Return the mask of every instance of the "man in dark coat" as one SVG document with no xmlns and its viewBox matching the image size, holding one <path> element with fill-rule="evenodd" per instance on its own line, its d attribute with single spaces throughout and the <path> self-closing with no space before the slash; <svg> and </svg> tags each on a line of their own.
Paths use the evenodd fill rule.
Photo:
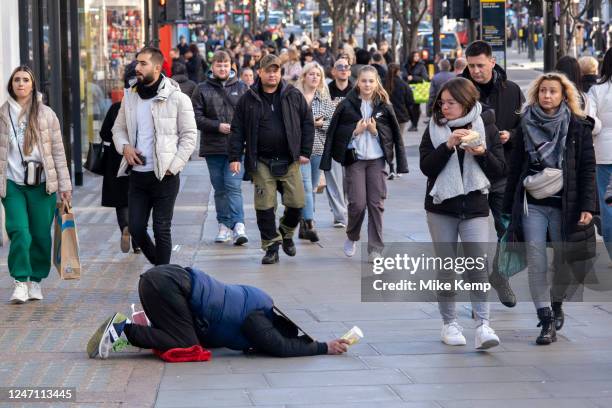
<svg viewBox="0 0 612 408">
<path fill-rule="evenodd" d="M 296 249 L 292 237 L 301 217 L 301 210 L 304 206 L 304 189 L 299 165 L 309 163 L 314 137 L 314 122 L 312 112 L 302 93 L 296 88 L 281 80 L 281 60 L 277 56 L 270 54 L 261 59 L 258 81 L 239 100 L 231 126 L 231 133 L 229 153 L 230 168 L 233 173 L 239 173 L 242 167 L 241 158 L 245 152 L 244 168 L 254 180 L 255 206 L 258 226 L 261 234 L 262 248 L 267 251 L 262 260 L 262 264 L 273 264 L 279 261 L 278 253 L 280 244 L 287 255 L 295 257 Z M 280 190 L 285 210 L 278 230 L 276 229 L 275 210 L 277 203 L 276 195 Z"/>
<path fill-rule="evenodd" d="M 232 174 L 229 169 L 229 140 L 231 132 L 231 123 L 234 115 L 234 111 L 239 99 L 247 91 L 248 86 L 240 81 L 237 75 L 231 68 L 231 57 L 226 51 L 216 51 L 212 60 L 212 69 L 208 74 L 207 79 L 199 85 L 192 98 L 197 127 L 201 131 L 200 148 L 200 156 L 205 157 L 209 171 L 210 178 L 215 192 L 215 203 L 218 225 L 218 233 L 215 239 L 216 243 L 223 243 L 233 239 L 235 245 L 245 245 L 248 241 L 245 229 L 243 203 L 241 184 L 243 174 Z"/>
<path fill-rule="evenodd" d="M 334 56 L 332 54 L 329 50 L 327 43 L 323 42 L 320 42 L 318 49 L 314 50 L 314 60 L 320 64 L 324 69 L 327 77 L 331 77 L 331 70 L 334 64 L 335 60 Z"/>
<path fill-rule="evenodd" d="M 180 62 L 174 62 L 172 65 L 172 78 L 178 83 L 180 88 L 183 93 L 190 97 L 192 96 L 194 91 L 197 87 L 197 84 L 189 79 L 187 75 L 187 69 L 185 64 Z"/>
<path fill-rule="evenodd" d="M 90 358 L 108 358 L 110 351 L 117 351 L 129 344 L 137 347 L 164 352 L 175 349 L 187 349 L 199 345 L 211 348 L 225 347 L 244 352 L 258 352 L 279 357 L 291 357 L 327 354 L 341 354 L 347 351 L 348 341 L 343 339 L 321 342 L 316 341 L 305 334 L 298 337 L 298 327 L 277 310 L 270 295 L 258 288 L 246 285 L 226 284 L 199 270 L 175 265 L 165 265 L 152 268 L 141 275 L 138 290 L 144 311 L 152 326 L 134 324 L 120 313 L 116 313 L 104 322 L 88 342 L 87 351 Z"/>
<path fill-rule="evenodd" d="M 466 51 L 468 66 L 464 71 L 462 76 L 472 81 L 480 91 L 480 102 L 490 107 L 495 111 L 496 125 L 500 132 L 500 139 L 503 145 L 506 162 L 509 162 L 514 143 L 513 137 L 520 126 L 520 116 L 519 112 L 525 100 L 524 95 L 517 84 L 507 79 L 507 75 L 503 68 L 496 64 L 490 45 L 483 41 L 475 41 L 469 45 Z M 504 225 L 502 221 L 502 210 L 506 180 L 506 178 L 491 181 L 491 188 L 489 194 L 489 203 L 494 220 L 498 239 L 502 237 L 505 231 Z M 497 291 L 500 299 L 505 306 L 512 307 L 516 304 L 516 298 L 507 280 L 500 276 L 494 261 L 494 268 L 489 281 Z"/>
</svg>

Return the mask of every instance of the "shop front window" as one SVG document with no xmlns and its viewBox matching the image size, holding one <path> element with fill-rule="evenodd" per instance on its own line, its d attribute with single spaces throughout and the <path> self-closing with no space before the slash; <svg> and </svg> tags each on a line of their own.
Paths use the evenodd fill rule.
<svg viewBox="0 0 612 408">
<path fill-rule="evenodd" d="M 105 116 L 112 103 L 119 102 L 123 94 L 124 85 L 123 76 L 125 65 L 134 60 L 137 52 L 144 44 L 144 7 L 143 0 L 82 0 L 81 4 L 80 27 L 80 44 L 82 120 L 82 140 L 85 147 L 88 142 L 93 142 L 99 140 L 99 132 Z"/>
</svg>

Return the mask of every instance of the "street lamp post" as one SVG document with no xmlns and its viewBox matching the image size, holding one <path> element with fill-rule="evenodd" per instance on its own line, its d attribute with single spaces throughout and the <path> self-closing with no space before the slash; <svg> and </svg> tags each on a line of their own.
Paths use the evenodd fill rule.
<svg viewBox="0 0 612 408">
<path fill-rule="evenodd" d="M 533 16 L 530 14 L 528 18 L 528 39 L 527 43 L 528 47 L 528 55 L 529 59 L 531 62 L 535 62 L 535 51 L 534 36 L 535 32 L 534 27 L 534 23 Z"/>
<path fill-rule="evenodd" d="M 547 72 L 553 70 L 556 63 L 555 36 L 555 17 L 554 12 L 555 0 L 544 0 L 545 9 L 544 16 L 545 21 L 544 28 L 545 29 L 544 36 L 544 71 Z"/>
</svg>

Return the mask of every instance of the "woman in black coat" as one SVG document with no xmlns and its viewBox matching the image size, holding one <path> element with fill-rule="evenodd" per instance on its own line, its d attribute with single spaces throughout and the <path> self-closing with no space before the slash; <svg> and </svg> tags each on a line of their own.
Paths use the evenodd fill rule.
<svg viewBox="0 0 612 408">
<path fill-rule="evenodd" d="M 123 156 L 116 151 L 112 138 L 112 130 L 122 102 L 116 102 L 109 108 L 102 125 L 100 132 L 100 136 L 104 145 L 104 169 L 101 205 L 105 207 L 111 207 L 116 209 L 117 221 L 122 234 L 120 245 L 122 252 L 127 253 L 130 248 L 130 234 L 128 228 L 128 197 L 129 177 L 117 177 L 118 172 Z M 125 89 L 129 88 L 129 81 L 135 77 L 135 62 L 126 66 L 124 76 Z M 134 245 L 134 252 L 139 254 L 140 250 Z"/>
<path fill-rule="evenodd" d="M 347 240 L 344 245 L 344 254 L 350 257 L 356 253 L 356 244 L 360 237 L 360 232 L 367 208 L 368 216 L 368 250 L 371 260 L 379 256 L 384 246 L 382 236 L 382 216 L 386 194 L 386 164 L 392 164 L 397 157 L 397 173 L 408 173 L 408 168 L 402 139 L 393 109 L 389 103 L 389 98 L 381 83 L 375 67 L 365 65 L 359 72 L 356 86 L 337 107 L 329 126 L 320 168 L 326 171 L 331 170 L 332 158 L 345 167 L 348 204 Z"/>
<path fill-rule="evenodd" d="M 193 81 L 198 84 L 206 79 L 206 73 L 208 69 L 208 66 L 202 57 L 200 53 L 197 44 L 190 44 L 188 52 L 184 55 L 187 60 L 186 65 L 187 69 L 187 73 L 189 80 Z"/>
<path fill-rule="evenodd" d="M 425 204 L 428 225 L 437 258 L 456 257 L 456 244 L 459 238 L 464 245 L 464 254 L 476 260 L 488 252 L 485 243 L 489 242 L 489 207 L 487 195 L 492 181 L 505 176 L 506 168 L 503 149 L 495 122 L 495 116 L 493 110 L 485 110 L 479 102 L 479 92 L 471 81 L 463 78 L 453 78 L 443 85 L 434 102 L 431 121 L 423 136 L 420 147 L 420 168 L 427 177 Z M 475 337 L 475 347 L 482 350 L 499 345 L 499 339 L 489 324 L 489 304 L 483 291 L 473 290 L 469 293 L 477 326 Z M 443 322 L 441 339 L 445 344 L 455 346 L 467 344 L 461 328 L 457 323 L 455 295 L 439 294 L 439 308 Z M 473 283 L 488 283 L 488 269 L 484 267 L 465 271 L 461 278 Z M 439 270 L 439 279 L 451 282 L 457 275 L 455 271 Z M 470 137 L 475 140 L 466 141 Z"/>
<path fill-rule="evenodd" d="M 420 58 L 420 54 L 417 50 L 410 53 L 408 61 L 405 65 L 405 76 L 409 84 L 413 84 L 430 81 L 426 65 L 424 63 Z M 420 104 L 413 104 L 411 111 L 410 109 L 412 126 L 408 131 L 417 131 L 418 125 L 418 121 L 420 117 Z"/>
<path fill-rule="evenodd" d="M 595 177 L 595 157 L 591 132 L 593 124 L 581 109 L 578 91 L 565 75 L 554 72 L 541 75 L 533 84 L 529 91 L 527 105 L 522 114 L 521 126 L 517 128 L 504 201 L 504 212 L 511 213 L 511 222 L 508 231 L 512 240 L 528 243 L 526 248 L 530 288 L 542 329 L 535 343 L 546 345 L 556 341 L 556 332 L 563 326 L 564 316 L 561 308 L 569 276 L 559 277 L 571 270 L 576 275 L 578 267 L 584 266 L 580 261 L 586 261 L 594 256 L 595 233 L 591 217 L 596 208 Z M 548 174 L 556 174 L 560 181 L 557 188 L 544 193 L 529 182 L 528 176 L 542 176 L 545 168 Z M 546 255 L 547 240 L 552 242 L 555 254 L 551 271 L 554 275 L 552 290 L 548 282 L 548 261 Z"/>
<path fill-rule="evenodd" d="M 410 111 L 414 106 L 414 99 L 412 91 L 409 85 L 400 77 L 401 73 L 401 68 L 399 64 L 391 62 L 388 66 L 388 71 L 385 80 L 385 88 L 390 97 L 390 101 L 392 105 L 400 127 L 400 135 L 404 136 L 408 128 L 408 124 L 411 120 Z M 389 181 L 395 178 L 399 178 L 399 174 L 396 174 L 392 165 L 390 169 Z"/>
</svg>

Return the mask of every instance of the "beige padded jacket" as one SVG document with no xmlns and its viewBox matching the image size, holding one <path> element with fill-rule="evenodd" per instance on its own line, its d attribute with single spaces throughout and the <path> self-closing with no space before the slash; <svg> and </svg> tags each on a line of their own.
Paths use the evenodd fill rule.
<svg viewBox="0 0 612 408">
<path fill-rule="evenodd" d="M 72 190 L 71 178 L 68 169 L 59 121 L 52 109 L 40 102 L 38 122 L 39 130 L 38 147 L 42 156 L 46 182 L 46 191 L 48 195 L 58 191 L 63 192 Z M 6 194 L 8 155 L 9 138 L 11 134 L 10 130 L 11 126 L 8 113 L 9 105 L 8 100 L 0 108 L 0 197 L 4 198 Z"/>
</svg>

